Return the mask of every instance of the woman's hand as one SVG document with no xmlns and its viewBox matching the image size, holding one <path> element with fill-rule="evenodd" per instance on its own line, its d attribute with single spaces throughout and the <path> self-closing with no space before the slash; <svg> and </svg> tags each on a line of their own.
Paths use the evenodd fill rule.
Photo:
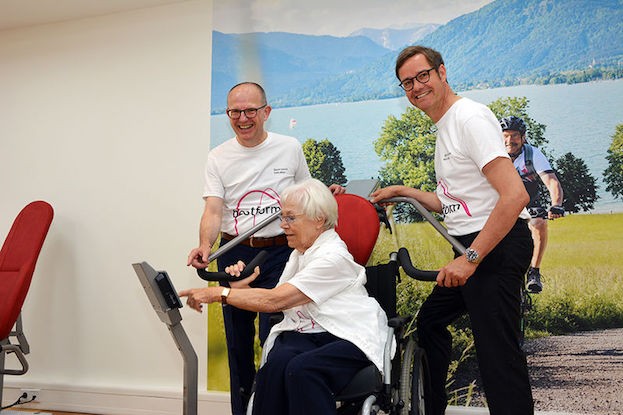
<svg viewBox="0 0 623 415">
<path fill-rule="evenodd" d="M 199 288 L 183 290 L 178 293 L 180 298 L 187 297 L 186 304 L 191 308 L 199 312 L 202 312 L 202 304 L 205 303 L 207 304 L 216 302 L 220 302 L 223 287 L 207 287 L 203 288 Z"/>
<path fill-rule="evenodd" d="M 260 270 L 259 266 L 256 266 L 253 273 L 248 277 L 244 279 L 237 281 L 231 281 L 229 285 L 233 288 L 249 288 L 250 283 L 254 281 L 260 274 Z M 237 263 L 229 266 L 225 268 L 225 272 L 233 276 L 238 277 L 244 269 L 246 265 L 243 261 L 238 261 Z"/>
</svg>

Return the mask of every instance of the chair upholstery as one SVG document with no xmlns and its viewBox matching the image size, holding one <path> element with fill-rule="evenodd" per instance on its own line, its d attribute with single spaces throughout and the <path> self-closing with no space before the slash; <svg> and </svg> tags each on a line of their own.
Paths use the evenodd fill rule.
<svg viewBox="0 0 623 415">
<path fill-rule="evenodd" d="M 5 339 L 9 334 L 19 315 L 31 282 L 37 259 L 51 223 L 53 216 L 53 209 L 49 204 L 43 201 L 35 201 L 24 207 L 15 219 L 11 228 L 0 251 L 0 306 L 0 339 Z"/>
<path fill-rule="evenodd" d="M 336 227 L 336 231 L 345 242 L 349 251 L 353 256 L 355 261 L 359 264 L 365 266 L 369 259 L 376 243 L 380 228 L 380 224 L 378 214 L 373 205 L 367 200 L 359 196 L 351 194 L 336 195 L 338 206 L 338 222 Z"/>
<path fill-rule="evenodd" d="M 35 201 L 24 207 L 16 217 L 0 251 L 0 404 L 2 400 L 4 375 L 24 375 L 28 370 L 28 364 L 24 355 L 29 353 L 29 346 L 22 329 L 21 318 L 21 309 L 28 291 L 37 260 L 53 218 L 53 209 L 49 204 L 43 201 Z M 6 355 L 14 353 L 22 368 L 16 369 L 5 368 Z M 12 337 L 16 337 L 16 343 L 11 342 Z M 15 325 L 15 331 L 11 330 Z"/>
</svg>

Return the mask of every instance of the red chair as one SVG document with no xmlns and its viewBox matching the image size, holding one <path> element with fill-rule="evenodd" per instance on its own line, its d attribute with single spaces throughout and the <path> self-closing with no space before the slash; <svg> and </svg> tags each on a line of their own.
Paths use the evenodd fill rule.
<svg viewBox="0 0 623 415">
<path fill-rule="evenodd" d="M 349 251 L 353 256 L 355 261 L 362 266 L 366 265 L 371 255 L 377 240 L 380 229 L 380 224 L 378 214 L 374 206 L 367 200 L 354 194 L 347 194 L 336 195 L 336 200 L 338 204 L 338 222 L 336 227 L 336 231 L 345 242 Z"/>
<path fill-rule="evenodd" d="M 3 379 L 4 374 L 21 375 L 27 372 L 28 365 L 24 355 L 29 353 L 29 346 L 23 333 L 20 313 L 31 282 L 32 277 L 39 254 L 53 218 L 53 208 L 47 203 L 43 201 L 35 201 L 24 207 L 15 219 L 11 228 L 0 251 L 0 404 L 2 400 Z M 5 358 L 8 353 L 15 353 L 22 369 L 5 369 Z M 17 343 L 11 343 L 10 337 L 16 337 Z M 15 331 L 11 330 L 15 325 Z"/>
</svg>

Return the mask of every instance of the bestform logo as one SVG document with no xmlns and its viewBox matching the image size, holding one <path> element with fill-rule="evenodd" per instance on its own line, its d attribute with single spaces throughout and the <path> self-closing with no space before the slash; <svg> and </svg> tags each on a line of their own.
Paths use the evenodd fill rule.
<svg viewBox="0 0 623 415">
<path fill-rule="evenodd" d="M 250 217 L 253 218 L 251 226 L 255 226 L 258 222 L 258 219 L 264 219 L 273 214 L 281 210 L 281 204 L 279 195 L 277 191 L 271 188 L 268 188 L 264 190 L 252 190 L 246 193 L 241 197 L 232 213 L 234 220 L 234 226 L 237 235 L 241 231 L 238 229 L 239 219 Z M 244 203 L 248 204 L 245 208 L 240 208 Z M 248 207 L 249 203 L 253 206 Z"/>
<path fill-rule="evenodd" d="M 443 181 L 439 179 L 438 186 L 442 188 L 443 194 L 448 198 L 457 202 L 456 204 L 447 205 L 443 205 L 443 213 L 448 214 L 460 211 L 461 206 L 467 215 L 471 217 L 471 213 L 465 201 L 450 194 L 448 190 L 447 186 Z"/>
</svg>

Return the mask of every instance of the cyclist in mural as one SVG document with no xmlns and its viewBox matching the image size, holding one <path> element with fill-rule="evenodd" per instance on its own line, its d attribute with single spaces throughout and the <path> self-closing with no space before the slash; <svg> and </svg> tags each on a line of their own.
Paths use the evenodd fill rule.
<svg viewBox="0 0 623 415">
<path fill-rule="evenodd" d="M 563 191 L 560 182 L 546 157 L 539 149 L 527 143 L 526 136 L 527 127 L 522 118 L 511 116 L 499 120 L 503 131 L 506 149 L 523 181 L 524 185 L 530 196 L 530 201 L 528 205 L 528 210 L 531 216 L 529 224 L 534 243 L 531 265 L 528 271 L 526 288 L 532 293 L 540 293 L 543 287 L 541 279 L 540 266 L 547 245 L 548 235 L 548 221 L 564 216 L 563 199 Z M 542 206 L 540 194 L 540 183 L 544 184 L 548 190 L 552 205 L 547 209 Z"/>
</svg>

